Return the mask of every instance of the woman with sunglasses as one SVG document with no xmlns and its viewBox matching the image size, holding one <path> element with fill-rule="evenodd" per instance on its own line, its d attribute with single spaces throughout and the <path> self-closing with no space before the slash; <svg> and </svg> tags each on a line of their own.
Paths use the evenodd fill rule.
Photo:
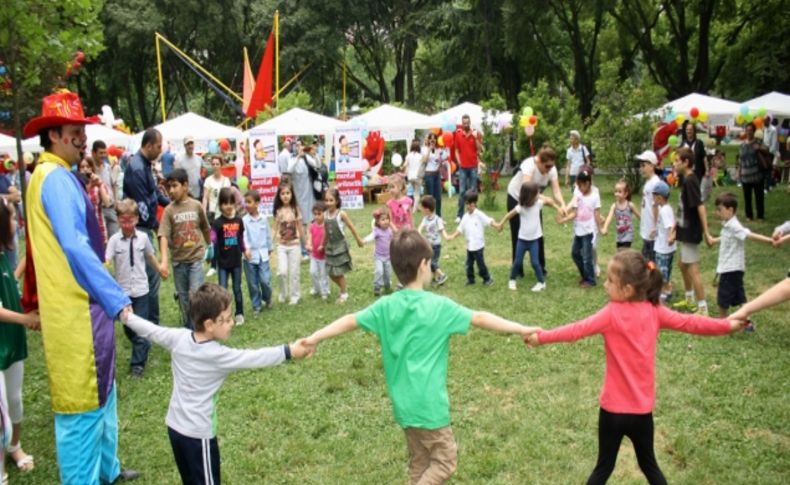
<svg viewBox="0 0 790 485">
<path fill-rule="evenodd" d="M 448 150 L 437 146 L 437 139 L 435 133 L 429 133 L 426 138 L 425 143 L 427 154 L 427 158 L 424 175 L 425 193 L 432 196 L 436 201 L 436 215 L 441 216 L 442 186 L 441 172 L 440 170 L 442 165 L 448 158 L 449 154 Z M 417 203 L 420 200 L 415 199 Z"/>
</svg>

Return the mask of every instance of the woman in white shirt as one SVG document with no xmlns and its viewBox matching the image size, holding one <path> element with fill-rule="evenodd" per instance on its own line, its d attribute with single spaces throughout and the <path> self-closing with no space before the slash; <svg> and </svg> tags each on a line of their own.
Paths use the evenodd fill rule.
<svg viewBox="0 0 790 485">
<path fill-rule="evenodd" d="M 426 163 L 428 156 L 427 150 L 421 150 L 421 143 L 416 139 L 411 142 L 410 152 L 406 157 L 403 169 L 406 174 L 408 185 L 412 190 L 412 212 L 415 212 L 419 204 L 423 180 L 424 164 Z"/>
<path fill-rule="evenodd" d="M 542 191 L 550 184 L 553 196 L 561 215 L 565 215 L 565 204 L 559 182 L 557 169 L 555 165 L 557 156 L 553 149 L 549 145 L 544 145 L 536 156 L 525 159 L 514 174 L 507 188 L 507 208 L 508 212 L 517 206 L 521 185 L 525 182 L 535 182 Z M 520 218 L 513 217 L 509 222 L 511 233 L 511 262 L 515 260 L 516 247 L 520 225 Z M 544 237 L 542 235 L 539 241 L 539 258 L 544 274 L 546 274 L 545 249 Z M 523 266 L 517 269 L 517 277 L 524 277 Z M 542 226 L 542 212 L 541 214 L 541 228 Z"/>
</svg>

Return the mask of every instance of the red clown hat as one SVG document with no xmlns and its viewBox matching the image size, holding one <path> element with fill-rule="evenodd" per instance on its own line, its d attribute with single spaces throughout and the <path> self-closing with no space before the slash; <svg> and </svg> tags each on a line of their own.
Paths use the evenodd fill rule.
<svg viewBox="0 0 790 485">
<path fill-rule="evenodd" d="M 96 124 L 100 121 L 98 116 L 86 118 L 84 115 L 83 107 L 77 94 L 69 91 L 63 91 L 43 98 L 42 105 L 42 112 L 41 116 L 30 120 L 25 126 L 23 130 L 23 137 L 28 138 L 38 134 L 41 129 L 46 128 L 57 127 L 69 124 L 78 125 Z"/>
</svg>

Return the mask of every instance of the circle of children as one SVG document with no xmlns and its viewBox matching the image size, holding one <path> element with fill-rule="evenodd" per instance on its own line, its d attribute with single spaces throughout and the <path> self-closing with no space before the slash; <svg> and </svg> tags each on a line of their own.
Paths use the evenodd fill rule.
<svg viewBox="0 0 790 485">
<path fill-rule="evenodd" d="M 142 377 L 151 341 L 172 353 L 173 388 L 166 421 L 176 465 L 184 483 L 220 483 L 219 450 L 213 420 L 216 393 L 232 371 L 270 366 L 311 356 L 322 341 L 359 328 L 375 334 L 380 342 L 387 385 L 396 422 L 404 431 L 409 454 L 410 483 L 443 483 L 455 472 L 457 460 L 446 387 L 449 337 L 474 327 L 522 336 L 529 346 L 573 341 L 595 334 L 604 335 L 607 369 L 600 397 L 599 457 L 588 483 L 604 483 L 612 472 L 623 435 L 632 439 L 639 465 L 651 483 L 666 483 L 653 452 L 656 336 L 662 328 L 703 335 L 723 335 L 746 327 L 750 313 L 788 298 L 787 280 L 747 305 L 743 287 L 745 240 L 778 245 L 790 239 L 790 221 L 768 238 L 751 232 L 738 222 L 736 197 L 726 193 L 715 200 L 715 213 L 724 223 L 720 237 L 710 235 L 693 151 L 683 147 L 674 153 L 673 170 L 681 178 L 676 217 L 672 207 L 670 186 L 656 175 L 658 159 L 651 150 L 637 156 L 645 180 L 640 207 L 630 202 L 630 189 L 622 179 L 614 187 L 615 201 L 604 218 L 588 155 L 577 131 L 572 132 L 568 156 L 574 192 L 568 205 L 560 191 L 556 153 L 549 145 L 521 163 L 508 186 L 508 213 L 497 222 L 477 208 L 476 162 L 481 146 L 479 134 L 465 122 L 455 135 L 462 162 L 471 155 L 473 164 L 462 165 L 458 228 L 449 233 L 441 217 L 441 192 L 435 197 L 437 165 L 447 158 L 437 153 L 432 133 L 407 156 L 403 176 L 389 177 L 390 201 L 374 211 L 372 233 L 363 239 L 342 207 L 337 188 L 330 188 L 309 206 L 311 221 L 307 226 L 294 181 L 287 176 L 278 186 L 271 225 L 259 210 L 260 195 L 253 190 L 240 195 L 221 171 L 221 158 L 211 157 L 214 173 L 201 182 L 190 147 L 195 140 L 185 139 L 186 152 L 165 179 L 169 199 L 158 190 L 151 167 L 161 152 L 162 136 L 155 130 L 146 131 L 141 148 L 126 165 L 123 186 L 113 195 L 114 177 L 106 161 L 106 147 L 100 142 L 93 143 L 91 160 L 84 157 L 86 118 L 54 119 L 35 125 L 46 150 L 33 174 L 28 200 L 30 213 L 50 210 L 36 205 L 36 174 L 69 173 L 65 167 L 79 162 L 78 173 L 70 173 L 89 199 L 83 210 L 94 211 L 105 241 L 104 256 L 127 300 L 105 322 L 111 332 L 113 318 L 119 318 L 132 345 L 132 377 Z M 598 286 L 594 243 L 612 227 L 618 251 L 606 267 L 604 287 L 610 300 L 602 310 L 582 321 L 550 330 L 524 326 L 487 312 L 475 311 L 424 288 L 445 284 L 448 278 L 439 266 L 442 242 L 462 235 L 466 241 L 466 285 L 475 284 L 475 264 L 484 285 L 494 284 L 484 260 L 486 227 L 502 230 L 506 222 L 510 224 L 513 262 L 508 287 L 516 291 L 527 252 L 535 276 L 534 293 L 546 290 L 542 207 L 553 207 L 559 223 L 574 221 L 572 252 L 582 289 Z M 374 244 L 373 293 L 391 292 L 391 272 L 397 277 L 399 290 L 291 344 L 253 350 L 230 349 L 221 344 L 244 319 L 240 281 L 243 264 L 255 314 L 274 305 L 269 256 L 278 253 L 279 303 L 300 303 L 299 268 L 303 247 L 310 257 L 311 294 L 324 299 L 330 295 L 329 279 L 339 288 L 338 303 L 346 302 L 349 294 L 344 275 L 353 268 L 346 233 L 361 247 L 367 242 Z M 32 471 L 35 461 L 21 449 L 22 365 L 26 353 L 24 329 L 42 330 L 49 359 L 48 327 L 58 319 L 34 311 L 23 314 L 15 276 L 6 254 L 1 257 L 0 366 L 3 370 L 3 447 L 20 474 Z M 59 421 L 70 413 L 56 406 L 54 364 L 48 361 L 56 420 L 56 442 L 61 482 L 85 484 L 136 478 L 137 472 L 121 469 L 113 447 L 113 470 L 106 472 L 103 451 L 70 453 L 64 445 L 102 439 L 88 423 Z M 699 270 L 701 241 L 720 245 L 718 303 L 722 319 L 709 318 Z M 158 276 L 169 278 L 171 264 L 184 328 L 159 326 Z M 0 244 L 13 249 L 18 203 L 0 203 Z M 678 249 L 685 293 L 680 303 L 688 313 L 670 310 L 672 262 Z M 204 282 L 204 253 L 212 247 L 221 286 Z M 30 221 L 30 237 L 37 268 L 47 259 L 36 259 L 36 238 L 47 237 Z M 421 183 L 414 186 L 414 200 L 407 196 L 406 184 L 425 177 L 428 195 L 419 198 Z M 412 216 L 417 202 L 423 215 L 417 230 Z M 161 256 L 157 261 L 150 236 L 158 235 Z M 641 252 L 630 249 L 638 232 L 642 240 Z M 76 279 L 91 292 L 90 275 Z M 114 390 L 98 410 L 114 404 Z M 166 206 L 159 221 L 154 216 L 158 204 Z M 742 305 L 741 309 L 724 320 L 730 307 Z M 79 147 L 79 157 L 69 160 L 72 147 Z M 233 281 L 233 296 L 226 290 L 229 276 Z M 550 185 L 552 198 L 541 194 Z M 239 215 L 242 197 L 246 214 Z M 45 270 L 35 269 L 40 281 Z"/>
</svg>

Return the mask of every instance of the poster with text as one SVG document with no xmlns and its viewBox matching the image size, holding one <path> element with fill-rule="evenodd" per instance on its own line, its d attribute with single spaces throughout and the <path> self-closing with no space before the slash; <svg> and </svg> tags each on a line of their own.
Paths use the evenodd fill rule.
<svg viewBox="0 0 790 485">
<path fill-rule="evenodd" d="M 249 187 L 259 192 L 261 199 L 258 211 L 267 216 L 271 216 L 273 211 L 273 204 L 281 175 L 277 162 L 277 137 L 274 130 L 250 130 L 249 135 L 249 142 L 250 176 Z"/>
<path fill-rule="evenodd" d="M 363 163 L 362 154 L 362 139 L 360 127 L 350 127 L 346 128 L 338 128 L 335 133 L 335 153 L 337 154 L 335 164 L 335 183 L 340 195 L 343 209 L 357 209 L 362 208 L 364 204 L 362 180 Z"/>
</svg>

